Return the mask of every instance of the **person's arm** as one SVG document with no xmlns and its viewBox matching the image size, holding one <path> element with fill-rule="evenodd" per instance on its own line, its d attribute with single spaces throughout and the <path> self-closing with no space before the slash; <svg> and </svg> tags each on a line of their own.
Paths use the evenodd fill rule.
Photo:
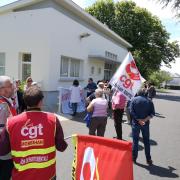
<svg viewBox="0 0 180 180">
<path fill-rule="evenodd" d="M 145 125 L 146 121 L 147 122 L 151 119 L 152 119 L 155 114 L 154 105 L 152 101 L 150 101 L 150 113 L 149 114 L 145 119 L 141 120 L 138 121 L 140 125 Z"/>
<path fill-rule="evenodd" d="M 89 84 L 87 84 L 87 86 L 83 89 L 88 90 L 89 90 Z"/>
<path fill-rule="evenodd" d="M 97 89 L 97 85 L 98 84 L 94 83 L 94 87 L 93 90 L 95 91 Z"/>
<path fill-rule="evenodd" d="M 62 127 L 58 118 L 56 118 L 56 129 L 55 142 L 56 148 L 57 150 L 62 152 L 66 150 L 64 149 L 66 149 L 68 145 L 64 139 L 64 135 Z"/>
<path fill-rule="evenodd" d="M 9 153 L 11 150 L 10 144 L 9 135 L 5 127 L 4 127 L 0 134 L 0 156 L 3 156 Z"/>
<path fill-rule="evenodd" d="M 130 113 L 133 119 L 137 120 L 138 118 L 135 111 L 134 107 L 135 105 L 135 101 L 132 100 L 130 103 L 129 107 Z"/>
<path fill-rule="evenodd" d="M 87 110 L 89 112 L 93 112 L 93 102 L 92 102 L 88 105 Z"/>
</svg>

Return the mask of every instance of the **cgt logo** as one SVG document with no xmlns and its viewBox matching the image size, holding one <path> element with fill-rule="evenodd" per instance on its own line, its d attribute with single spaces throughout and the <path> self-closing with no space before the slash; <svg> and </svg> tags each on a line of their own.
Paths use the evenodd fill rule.
<svg viewBox="0 0 180 180">
<path fill-rule="evenodd" d="M 86 180 L 84 179 L 93 180 L 99 180 L 98 164 L 98 157 L 96 162 L 94 151 L 93 148 L 89 147 L 88 146 L 85 150 L 84 155 L 82 167 L 81 169 L 80 180 Z M 88 167 L 86 166 L 89 165 L 89 168 L 88 169 L 84 167 Z"/>
<path fill-rule="evenodd" d="M 37 124 L 39 125 L 33 126 L 32 122 L 31 124 L 29 119 L 23 127 L 22 127 L 21 131 L 21 135 L 27 137 L 27 135 L 30 139 L 34 139 L 37 138 L 38 135 L 43 135 L 43 128 L 42 124 Z"/>
<path fill-rule="evenodd" d="M 134 84 L 134 82 L 132 81 L 136 80 L 140 80 L 140 74 L 134 61 L 132 59 L 131 63 L 127 64 L 126 67 L 126 73 L 129 75 L 124 75 L 120 76 L 120 80 L 123 84 L 124 87 L 128 89 L 131 89 L 131 91 Z"/>
</svg>

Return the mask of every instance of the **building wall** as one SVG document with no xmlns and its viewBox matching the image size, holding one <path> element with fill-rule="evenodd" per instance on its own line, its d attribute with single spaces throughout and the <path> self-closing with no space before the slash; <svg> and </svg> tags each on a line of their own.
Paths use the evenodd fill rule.
<svg viewBox="0 0 180 180">
<path fill-rule="evenodd" d="M 36 81 L 41 83 L 44 90 L 48 89 L 49 73 L 50 68 L 49 67 L 50 48 L 49 44 L 50 40 L 49 31 L 48 29 L 49 27 L 47 22 L 50 21 L 48 14 L 48 8 L 46 11 L 42 10 L 39 10 L 35 12 L 30 11 L 24 12 L 20 12 L 12 13 L 0 16 L 0 22 L 1 26 L 0 31 L 0 52 L 6 52 L 6 75 L 10 76 L 14 79 L 21 79 L 20 66 L 21 62 L 20 61 L 20 53 L 31 53 L 32 57 L 31 56 L 32 66 L 31 70 L 32 74 L 32 78 Z M 44 21 L 45 18 L 48 21 Z"/>
<path fill-rule="evenodd" d="M 51 38 L 51 66 L 53 70 L 56 69 L 55 74 L 54 72 L 50 74 L 51 79 L 60 79 L 60 59 L 61 55 L 67 56 L 75 58 L 80 59 L 84 62 L 83 75 L 79 78 L 84 80 L 80 82 L 84 87 L 87 82 L 87 80 L 90 76 L 96 80 L 103 79 L 104 75 L 103 73 L 104 65 L 104 61 L 100 60 L 92 61 L 88 59 L 88 55 L 105 55 L 105 51 L 108 51 L 118 55 L 119 59 L 117 60 L 120 62 L 123 60 L 127 53 L 127 49 L 121 47 L 121 45 L 118 45 L 98 33 L 92 29 L 88 29 L 87 27 L 63 14 L 59 13 L 60 12 L 51 8 L 51 13 L 48 14 L 55 20 L 50 23 L 52 28 L 51 33 L 52 37 Z M 52 90 L 58 86 L 69 87 L 72 82 L 71 78 L 69 82 L 65 81 L 50 81 Z M 82 33 L 89 33 L 91 36 L 81 39 L 79 38 Z M 92 66 L 93 63 L 95 67 L 95 73 L 93 76 L 90 72 L 90 69 Z M 100 66 L 102 70 L 101 75 L 97 74 L 97 70 Z"/>
<path fill-rule="evenodd" d="M 106 50 L 118 55 L 120 61 L 122 61 L 126 54 L 127 50 L 118 45 L 96 32 L 96 30 L 91 29 L 77 21 L 71 18 L 71 16 L 54 9 L 55 8 L 45 8 L 41 9 L 15 12 L 5 15 L 1 15 L 0 20 L 2 26 L 0 30 L 0 37 L 1 41 L 0 46 L 0 52 L 6 52 L 6 74 L 14 78 L 21 78 L 20 75 L 19 68 L 20 64 L 19 53 L 32 53 L 32 79 L 41 83 L 44 90 L 49 91 L 56 91 L 58 86 L 68 87 L 71 83 L 72 79 L 69 79 L 69 82 L 65 81 L 60 81 L 60 63 L 61 55 L 81 59 L 84 63 L 83 71 L 81 79 L 84 86 L 89 76 L 91 76 L 98 81 L 99 77 L 103 78 L 103 69 L 101 75 L 97 75 L 97 73 L 91 75 L 89 70 L 92 64 L 88 59 L 88 55 L 104 55 Z M 97 64 L 95 61 L 95 72 L 97 72 L 97 67 L 101 64 L 102 70 L 104 66 L 104 61 L 97 61 Z M 79 38 L 82 33 L 89 33 L 91 36 L 81 39 Z"/>
<path fill-rule="evenodd" d="M 58 87 L 70 87 L 74 78 L 64 80 L 60 79 L 60 68 L 61 56 L 66 56 L 82 60 L 83 64 L 81 68 L 82 76 L 79 77 L 81 86 L 84 87 L 87 83 L 88 78 L 91 77 L 96 81 L 104 78 L 104 61 L 100 60 L 89 60 L 87 55 L 100 55 L 105 56 L 105 50 L 118 55 L 118 61 L 121 62 L 127 53 L 127 49 L 123 48 L 120 44 L 116 44 L 112 39 L 112 41 L 108 38 L 88 25 L 83 23 L 75 17 L 74 17 L 65 10 L 62 11 L 57 7 L 56 9 L 52 8 L 47 8 L 24 11 L 19 11 L 0 16 L 0 22 L 1 26 L 0 31 L 0 52 L 6 52 L 6 75 L 8 75 L 15 79 L 21 79 L 20 66 L 20 53 L 31 53 L 32 57 L 31 59 L 32 63 L 32 76 L 33 80 L 39 82 L 45 94 L 44 108 L 50 111 L 54 111 L 57 109 L 58 101 Z M 81 33 L 89 33 L 91 36 L 80 39 Z M 91 74 L 91 66 L 95 67 L 94 74 Z M 101 68 L 101 74 L 98 74 L 98 68 Z"/>
</svg>

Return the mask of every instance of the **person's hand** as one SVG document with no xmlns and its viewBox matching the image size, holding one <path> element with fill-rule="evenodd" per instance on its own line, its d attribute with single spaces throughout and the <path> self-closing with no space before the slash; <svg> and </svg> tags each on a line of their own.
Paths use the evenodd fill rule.
<svg viewBox="0 0 180 180">
<path fill-rule="evenodd" d="M 146 125 L 144 124 L 146 123 L 142 120 L 139 120 L 138 123 L 142 126 Z"/>
</svg>

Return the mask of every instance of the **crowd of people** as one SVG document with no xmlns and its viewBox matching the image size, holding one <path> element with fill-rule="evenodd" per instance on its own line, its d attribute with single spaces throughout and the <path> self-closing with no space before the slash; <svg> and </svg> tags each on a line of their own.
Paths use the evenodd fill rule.
<svg viewBox="0 0 180 180">
<path fill-rule="evenodd" d="M 33 81 L 31 77 L 28 77 L 24 86 L 24 87 L 21 86 L 21 82 L 17 79 L 14 83 L 8 76 L 0 76 L 0 179 L 5 180 L 11 180 L 11 176 L 13 180 L 20 180 L 45 179 L 56 179 L 56 150 L 63 151 L 67 148 L 67 144 L 64 139 L 64 134 L 60 122 L 58 118 L 55 114 L 41 111 L 43 98 L 44 98 L 43 94 L 40 88 L 37 83 Z"/>
<path fill-rule="evenodd" d="M 132 127 L 133 151 L 133 160 L 135 163 L 138 156 L 138 146 L 140 130 L 142 132 L 143 140 L 145 148 L 145 153 L 147 162 L 150 166 L 152 163 L 150 152 L 150 146 L 149 139 L 150 135 L 149 130 L 149 121 L 155 114 L 154 106 L 152 101 L 156 94 L 155 87 L 150 83 L 146 82 L 143 86 L 131 101 L 126 98 L 123 94 L 110 86 L 107 81 L 98 81 L 97 84 L 93 82 L 93 78 L 89 78 L 88 85 L 84 88 L 87 92 L 87 96 L 86 101 L 87 105 L 87 109 L 88 116 L 84 119 L 88 120 L 89 135 L 104 136 L 106 128 L 107 123 L 108 115 L 112 113 L 112 117 L 114 120 L 114 125 L 116 133 L 116 139 L 123 140 L 122 136 L 123 132 L 122 127 L 122 119 L 125 112 L 127 116 L 127 123 L 131 125 Z M 80 101 L 80 93 L 82 93 L 82 87 L 81 89 L 78 82 L 79 90 L 75 92 L 78 93 L 79 103 Z M 71 87 L 71 94 L 74 93 Z"/>
<path fill-rule="evenodd" d="M 32 179 L 48 177 L 46 179 L 56 179 L 56 172 L 55 168 L 56 160 L 55 150 L 63 151 L 67 148 L 67 144 L 64 139 L 63 129 L 57 116 L 51 113 L 42 111 L 43 94 L 37 83 L 33 81 L 31 77 L 28 76 L 24 88 L 19 80 L 16 80 L 14 84 L 8 76 L 0 76 L 0 158 L 0 178 L 4 180 L 8 180 L 11 178 L 17 180 Z M 155 115 L 154 105 L 152 100 L 156 93 L 154 86 L 151 84 L 145 84 L 131 101 L 128 101 L 126 97 L 120 92 L 110 86 L 107 81 L 99 81 L 95 83 L 92 78 L 89 78 L 88 84 L 85 88 L 81 88 L 78 80 L 74 80 L 72 85 L 70 88 L 70 103 L 72 104 L 73 116 L 76 116 L 78 103 L 81 101 L 81 95 L 85 89 L 87 93 L 86 102 L 86 110 L 89 116 L 89 122 L 88 126 L 90 135 L 104 136 L 106 128 L 109 112 L 112 112 L 112 116 L 117 137 L 118 140 L 123 140 L 122 136 L 123 132 L 122 125 L 122 119 L 125 110 L 127 116 L 128 122 L 132 127 L 133 151 L 132 149 L 133 160 L 135 164 L 138 156 L 138 146 L 140 130 L 142 133 L 145 149 L 145 153 L 147 162 L 150 166 L 152 162 L 150 151 L 149 130 L 150 119 Z"/>
</svg>

